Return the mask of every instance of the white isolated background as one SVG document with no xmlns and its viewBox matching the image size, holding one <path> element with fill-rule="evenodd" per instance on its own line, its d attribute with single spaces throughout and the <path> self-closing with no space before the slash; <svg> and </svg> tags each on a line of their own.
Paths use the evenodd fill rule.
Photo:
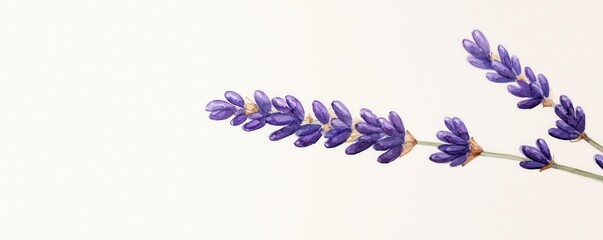
<svg viewBox="0 0 603 240">
<path fill-rule="evenodd" d="M 435 148 L 418 146 L 410 154 L 387 165 L 375 162 L 379 153 L 370 150 L 355 156 L 344 155 L 344 147 L 326 149 L 320 144 L 303 149 L 293 147 L 293 137 L 274 143 L 267 139 L 274 126 L 248 133 L 225 122 L 210 121 L 204 109 L 206 102 L 222 98 L 224 90 L 234 90 L 248 97 L 258 88 L 273 96 L 296 95 L 309 111 L 311 100 L 342 100 L 353 113 L 366 106 L 382 117 L 393 109 L 401 115 L 407 127 L 419 140 L 434 140 L 445 116 L 461 116 L 477 141 L 489 151 L 519 154 L 518 145 L 531 144 L 540 136 L 547 140 L 558 162 L 602 174 L 591 158 L 596 151 L 585 143 L 571 143 L 553 139 L 545 133 L 557 118 L 550 109 L 519 110 L 514 106 L 519 99 L 507 93 L 504 85 L 487 82 L 482 71 L 469 66 L 460 42 L 476 28 L 482 29 L 494 47 L 501 42 L 525 64 L 548 77 L 554 98 L 566 93 L 587 112 L 587 133 L 603 142 L 603 110 L 600 105 L 603 22 L 601 1 L 154 1 L 4 1 L 0 2 L 0 239 L 461 239 L 600 239 L 603 209 L 603 184 L 552 169 L 542 173 L 520 169 L 515 161 L 479 157 L 465 168 L 453 168 L 428 161 Z"/>
</svg>

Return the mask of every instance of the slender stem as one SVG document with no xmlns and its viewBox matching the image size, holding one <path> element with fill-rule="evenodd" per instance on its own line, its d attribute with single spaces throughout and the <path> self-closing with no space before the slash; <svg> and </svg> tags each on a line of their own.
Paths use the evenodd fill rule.
<svg viewBox="0 0 603 240">
<path fill-rule="evenodd" d="M 553 164 L 552 168 L 571 173 L 589 178 L 601 182 L 603 182 L 603 176 L 599 175 L 589 172 L 585 171 L 575 168 L 560 164 L 556 163 L 554 164 Z"/>
<path fill-rule="evenodd" d="M 603 152 L 603 146 L 598 143 L 589 137 L 588 136 L 584 138 L 585 141 L 595 148 L 601 152 Z"/>
<path fill-rule="evenodd" d="M 603 183 L 603 176 L 579 169 L 564 165 L 556 163 L 554 163 L 551 168 L 577 175 L 585 177 Z M 519 156 L 508 154 L 492 152 L 487 151 L 483 151 L 479 156 L 511 160 L 520 162 L 530 160 L 526 158 Z M 417 141 L 417 145 L 430 146 L 436 147 L 442 144 L 442 143 L 426 141 Z M 603 147 L 589 138 L 584 139 L 590 143 L 598 149 L 603 151 Z M 598 145 L 596 146 L 592 144 Z"/>
</svg>

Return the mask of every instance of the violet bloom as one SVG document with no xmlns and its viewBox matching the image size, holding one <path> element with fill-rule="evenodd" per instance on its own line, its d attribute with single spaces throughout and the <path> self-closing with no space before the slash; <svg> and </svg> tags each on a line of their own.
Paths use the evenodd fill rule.
<svg viewBox="0 0 603 240">
<path fill-rule="evenodd" d="M 518 97 L 524 98 L 528 98 L 527 100 L 523 100 L 517 103 L 518 108 L 523 109 L 531 109 L 537 106 L 542 103 L 544 107 L 545 106 L 552 106 L 553 102 L 549 99 L 549 95 L 550 91 L 548 81 L 544 75 L 540 73 L 537 78 L 534 73 L 530 67 L 525 67 L 525 74 L 528 80 L 528 82 L 521 80 L 517 82 L 518 86 L 512 85 L 507 86 L 507 90 L 512 94 Z"/>
<path fill-rule="evenodd" d="M 602 170 L 603 168 L 603 155 L 597 154 L 594 157 L 595 162 Z"/>
<path fill-rule="evenodd" d="M 322 126 L 328 124 L 330 120 L 330 117 L 327 108 L 321 102 L 317 101 L 313 101 L 312 105 L 314 113 L 320 124 L 312 123 L 306 124 L 302 126 L 296 131 L 296 135 L 299 137 L 294 144 L 295 146 L 300 147 L 306 147 L 315 144 L 319 140 L 322 135 Z"/>
<path fill-rule="evenodd" d="M 273 141 L 280 140 L 291 135 L 297 131 L 301 126 L 301 124 L 304 119 L 304 109 L 301 103 L 295 97 L 288 95 L 284 99 L 279 97 L 273 98 L 272 103 L 278 112 L 270 113 L 265 119 L 266 123 L 276 126 L 285 126 L 280 129 L 270 134 L 269 139 Z"/>
<path fill-rule="evenodd" d="M 540 169 L 541 172 L 553 166 L 554 162 L 551 155 L 549 148 L 546 142 L 542 139 L 537 139 L 536 144 L 537 148 L 532 146 L 522 145 L 519 150 L 530 160 L 520 162 L 519 164 L 522 168 L 529 169 Z"/>
<path fill-rule="evenodd" d="M 492 61 L 492 68 L 497 72 L 490 72 L 486 74 L 487 79 L 493 82 L 500 83 L 514 82 L 521 79 L 521 65 L 518 57 L 514 55 L 510 57 L 506 49 L 502 45 L 498 45 L 498 50 L 500 61 Z"/>
<path fill-rule="evenodd" d="M 251 120 L 243 125 L 243 131 L 253 131 L 262 128 L 266 123 L 266 118 L 271 113 L 272 107 L 270 99 L 264 92 L 260 90 L 256 90 L 254 93 L 254 97 L 255 103 L 245 103 L 245 109 L 246 113 Z"/>
<path fill-rule="evenodd" d="M 396 112 L 392 111 L 388 115 L 389 121 L 384 118 L 379 118 L 379 124 L 381 125 L 381 129 L 386 136 L 374 143 L 373 148 L 378 151 L 387 151 L 380 155 L 377 160 L 381 163 L 388 163 L 393 161 L 402 155 L 404 146 L 403 146 L 405 139 L 406 133 L 405 128 L 401 119 L 399 115 Z"/>
<path fill-rule="evenodd" d="M 548 131 L 551 136 L 559 139 L 566 140 L 572 140 L 577 141 L 586 138 L 585 129 L 585 114 L 582 108 L 579 105 L 575 110 L 571 100 L 565 95 L 560 95 L 560 104 L 556 105 L 555 110 L 556 115 L 561 119 L 556 121 L 556 128 L 552 128 Z"/>
<path fill-rule="evenodd" d="M 468 62 L 474 66 L 479 68 L 486 69 L 493 69 L 489 43 L 486 38 L 481 31 L 475 29 L 472 33 L 473 41 L 468 39 L 464 39 L 462 43 L 466 51 L 471 55 L 467 57 Z"/>
<path fill-rule="evenodd" d="M 206 111 L 211 112 L 209 118 L 213 120 L 224 120 L 229 118 L 234 115 L 234 117 L 230 122 L 232 126 L 237 126 L 241 124 L 247 120 L 247 116 L 245 113 L 245 103 L 242 97 L 238 93 L 231 91 L 226 91 L 224 95 L 227 101 L 219 100 L 214 100 L 210 102 L 206 105 Z"/>
<path fill-rule="evenodd" d="M 465 125 L 459 117 L 450 118 L 446 117 L 444 122 L 449 131 L 439 131 L 436 136 L 440 140 L 447 143 L 439 146 L 438 148 L 441 152 L 434 153 L 428 158 L 432 161 L 438 163 L 450 163 L 450 167 L 454 167 L 460 165 L 464 166 L 483 152 L 482 148 L 475 142 L 473 138 L 469 136 L 467 129 Z"/>
<path fill-rule="evenodd" d="M 324 136 L 328 140 L 323 144 L 327 148 L 333 148 L 338 146 L 342 144 L 351 136 L 352 132 L 352 119 L 351 115 L 349 111 L 345 105 L 339 101 L 333 101 L 331 105 L 337 117 L 331 120 L 330 125 L 332 128 L 325 133 Z"/>
<path fill-rule="evenodd" d="M 372 146 L 381 138 L 381 132 L 382 134 L 381 125 L 379 122 L 379 118 L 368 109 L 364 108 L 360 110 L 360 115 L 365 122 L 360 122 L 355 125 L 356 130 L 362 135 L 356 140 L 356 142 L 347 147 L 345 151 L 347 155 L 353 155 L 364 151 Z"/>
</svg>

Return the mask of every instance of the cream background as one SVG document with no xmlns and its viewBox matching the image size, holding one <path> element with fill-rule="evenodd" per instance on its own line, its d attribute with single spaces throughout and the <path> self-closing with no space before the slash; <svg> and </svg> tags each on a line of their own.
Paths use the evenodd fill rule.
<svg viewBox="0 0 603 240">
<path fill-rule="evenodd" d="M 526 64 L 548 77 L 556 99 L 563 92 L 587 111 L 587 133 L 603 142 L 603 110 L 600 106 L 602 85 L 600 67 L 603 50 L 603 5 L 598 1 L 184 1 L 57 1 L 1 1 L 0 6 L 0 239 L 470 239 L 600 239 L 603 209 L 603 184 L 554 170 L 541 173 L 520 169 L 515 162 L 480 157 L 466 167 L 454 169 L 427 161 L 434 148 L 418 146 L 411 154 L 388 165 L 377 164 L 375 150 L 347 157 L 342 147 L 328 150 L 318 145 L 301 150 L 292 146 L 293 138 L 271 143 L 267 138 L 273 126 L 249 134 L 224 122 L 209 121 L 203 107 L 212 99 L 222 98 L 224 90 L 233 90 L 249 96 L 258 88 L 273 96 L 296 95 L 309 110 L 311 100 L 342 100 L 355 114 L 363 106 L 382 116 L 392 109 L 401 114 L 407 128 L 419 139 L 435 141 L 435 132 L 444 128 L 443 116 L 461 116 L 472 135 L 486 150 L 519 154 L 518 145 L 533 144 L 537 137 L 545 137 L 559 162 L 601 173 L 591 159 L 595 151 L 586 144 L 557 141 L 545 134 L 556 118 L 550 109 L 516 110 L 517 98 L 507 93 L 504 86 L 487 82 L 484 72 L 467 65 L 461 43 L 475 27 L 482 30 L 493 45 L 501 43 Z"/>
</svg>

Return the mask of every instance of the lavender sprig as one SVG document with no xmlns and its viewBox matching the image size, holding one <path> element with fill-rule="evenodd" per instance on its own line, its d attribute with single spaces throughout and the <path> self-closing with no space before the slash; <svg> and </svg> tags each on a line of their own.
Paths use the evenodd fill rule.
<svg viewBox="0 0 603 240">
<path fill-rule="evenodd" d="M 429 159 L 438 163 L 448 163 L 452 166 L 465 165 L 478 156 L 490 157 L 520 161 L 520 166 L 531 169 L 538 169 L 553 168 L 589 178 L 603 182 L 603 176 L 559 164 L 553 162 L 545 143 L 538 141 L 539 152 L 528 146 L 522 146 L 521 150 L 528 158 L 513 155 L 484 151 L 469 134 L 465 125 L 462 120 L 456 117 L 452 118 L 445 118 L 444 122 L 449 131 L 441 131 L 436 135 L 444 144 L 426 141 L 418 141 L 405 127 L 399 115 L 391 110 L 387 118 L 379 117 L 366 108 L 360 111 L 361 120 L 354 120 L 347 107 L 341 101 L 333 101 L 330 106 L 334 109 L 330 112 L 320 101 L 313 101 L 312 107 L 316 120 L 310 115 L 305 116 L 303 105 L 294 96 L 288 96 L 284 98 L 276 97 L 270 100 L 264 92 L 257 90 L 254 94 L 254 101 L 250 99 L 245 100 L 237 93 L 228 90 L 225 94 L 226 101 L 220 100 L 213 100 L 207 104 L 206 110 L 210 112 L 209 118 L 213 120 L 226 120 L 232 116 L 231 125 L 237 126 L 247 121 L 242 128 L 246 131 L 256 130 L 266 125 L 281 126 L 280 129 L 270 134 L 269 139 L 275 141 L 283 139 L 294 134 L 299 136 L 294 145 L 298 147 L 305 147 L 315 144 L 323 134 L 326 139 L 324 147 L 333 148 L 347 143 L 351 143 L 345 150 L 346 154 L 351 155 L 365 151 L 372 146 L 376 151 L 385 151 L 376 159 L 381 163 L 388 163 L 407 154 L 415 145 L 432 146 L 437 147 L 441 152 L 432 154 Z M 596 155 L 595 160 L 598 165 L 601 160 Z"/>
<path fill-rule="evenodd" d="M 497 83 L 508 83 L 517 82 L 518 86 L 509 85 L 507 88 L 509 92 L 515 96 L 528 99 L 520 101 L 517 105 L 519 109 L 531 109 L 541 104 L 545 107 L 551 107 L 554 103 L 549 97 L 549 86 L 548 81 L 544 75 L 539 74 L 537 78 L 530 67 L 526 67 L 523 74 L 518 56 L 510 55 L 504 46 L 498 44 L 498 55 L 494 53 L 490 52 L 490 47 L 488 41 L 482 32 L 478 30 L 474 30 L 472 34 L 474 41 L 467 39 L 462 40 L 462 44 L 466 51 L 471 55 L 467 57 L 468 62 L 474 66 L 482 69 L 493 70 L 495 71 L 486 73 L 486 78 L 491 81 Z"/>
</svg>

